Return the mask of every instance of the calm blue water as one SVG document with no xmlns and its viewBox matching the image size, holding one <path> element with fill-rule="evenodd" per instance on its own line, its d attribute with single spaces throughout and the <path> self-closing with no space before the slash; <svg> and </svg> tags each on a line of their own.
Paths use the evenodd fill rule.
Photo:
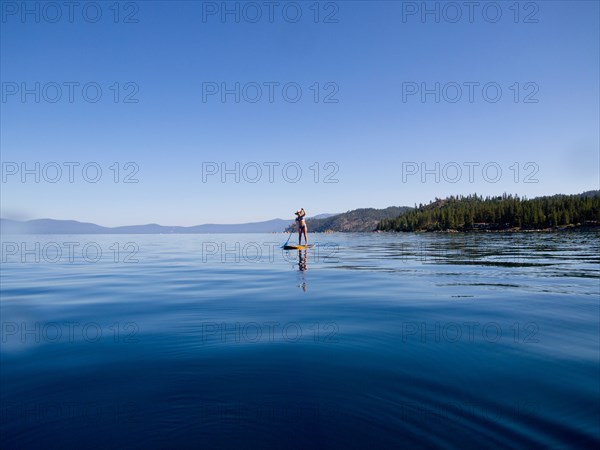
<svg viewBox="0 0 600 450">
<path fill-rule="evenodd" d="M 282 235 L 38 236 L 2 236 L 1 436 L 3 448 L 94 447 L 115 448 L 593 448 L 599 445 L 599 354 L 600 236 L 596 234 L 372 234 L 310 235 L 318 246 L 306 252 L 283 252 L 272 247 L 285 241 Z"/>
</svg>

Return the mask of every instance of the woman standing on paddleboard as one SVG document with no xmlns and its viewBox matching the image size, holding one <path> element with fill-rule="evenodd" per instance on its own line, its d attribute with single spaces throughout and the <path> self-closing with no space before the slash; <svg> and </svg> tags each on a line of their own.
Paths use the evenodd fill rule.
<svg viewBox="0 0 600 450">
<path fill-rule="evenodd" d="M 305 220 L 306 213 L 303 207 L 301 209 L 295 212 L 296 216 L 295 222 L 297 223 L 299 236 L 299 241 L 298 245 L 301 245 L 302 235 L 304 233 L 305 245 L 308 245 L 307 232 L 307 228 Z"/>
</svg>

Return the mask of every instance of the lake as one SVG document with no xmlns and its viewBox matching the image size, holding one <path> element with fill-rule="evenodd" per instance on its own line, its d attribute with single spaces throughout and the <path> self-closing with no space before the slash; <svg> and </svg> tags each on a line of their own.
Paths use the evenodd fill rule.
<svg viewBox="0 0 600 450">
<path fill-rule="evenodd" d="M 1 436 L 3 448 L 93 447 L 114 448 L 596 448 L 600 444 L 599 415 L 599 357 L 600 235 L 596 233 L 382 234 L 310 234 L 314 249 L 286 252 L 278 248 L 288 237 L 281 234 L 164 235 L 2 235 L 1 298 Z"/>
</svg>

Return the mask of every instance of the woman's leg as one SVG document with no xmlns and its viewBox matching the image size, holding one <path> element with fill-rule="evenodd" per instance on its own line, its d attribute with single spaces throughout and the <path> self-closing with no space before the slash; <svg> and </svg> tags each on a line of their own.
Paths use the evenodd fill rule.
<svg viewBox="0 0 600 450">
<path fill-rule="evenodd" d="M 305 242 L 305 245 L 308 245 L 307 230 L 307 226 L 305 225 L 303 229 Z"/>
<path fill-rule="evenodd" d="M 299 226 L 298 229 L 298 245 L 301 245 L 302 231 L 303 230 L 301 226 Z"/>
</svg>

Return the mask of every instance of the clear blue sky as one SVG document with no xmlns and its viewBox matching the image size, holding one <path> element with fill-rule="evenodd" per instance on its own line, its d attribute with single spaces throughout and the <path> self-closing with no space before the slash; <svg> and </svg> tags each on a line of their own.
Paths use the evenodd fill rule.
<svg viewBox="0 0 600 450">
<path fill-rule="evenodd" d="M 512 2 L 498 2 L 502 15 L 495 23 L 493 10 L 474 9 L 471 21 L 465 6 L 460 20 L 452 23 L 458 11 L 441 2 L 428 2 L 429 9 L 439 8 L 439 23 L 433 14 L 411 13 L 422 2 L 321 2 L 316 24 L 314 2 L 282 2 L 274 8 L 272 20 L 264 3 L 239 2 L 240 16 L 221 17 L 221 2 L 121 2 L 118 18 L 112 8 L 114 2 L 98 2 L 102 16 L 92 24 L 98 10 L 63 7 L 59 19 L 55 7 L 44 2 L 24 2 L 39 13 L 23 14 L 21 2 L 1 2 L 1 151 L 5 179 L 1 182 L 2 217 L 75 219 L 110 226 L 131 224 L 193 225 L 202 223 L 238 223 L 292 217 L 292 212 L 303 206 L 310 214 L 419 203 L 452 194 L 501 194 L 503 191 L 531 196 L 599 189 L 599 1 L 519 2 L 518 18 Z M 231 169 L 251 163 L 263 166 L 262 177 L 255 184 L 246 180 L 256 176 L 251 164 L 236 183 L 232 174 L 221 183 L 220 174 L 202 180 L 203 162 L 226 163 Z M 431 169 L 453 162 L 464 169 L 457 183 L 452 163 L 438 183 L 429 174 L 423 183 L 420 176 L 421 162 Z M 240 83 L 240 103 L 230 93 L 223 103 L 219 94 L 203 97 L 203 90 Z M 81 168 L 91 162 L 104 170 L 97 184 L 84 180 Z M 281 89 L 286 83 L 298 83 L 303 97 L 295 103 L 285 100 Z M 293 162 L 303 170 L 299 182 L 285 181 L 282 167 Z M 434 88 L 440 82 L 440 101 L 429 95 L 408 95 L 407 89 Z M 40 162 L 40 183 L 31 174 L 21 181 L 21 162 L 33 169 Z M 85 99 L 81 87 L 92 82 L 102 89 L 102 99 L 92 104 L 95 92 L 92 85 Z M 140 169 L 134 176 L 139 183 L 122 183 L 132 161 Z M 28 93 L 23 102 L 21 87 L 33 90 L 40 82 L 40 102 Z M 56 173 L 51 163 L 63 165 L 63 173 L 56 183 L 48 182 Z M 70 184 L 65 162 L 79 163 Z M 324 183 L 323 177 L 337 168 L 337 183 Z M 271 183 L 265 163 L 278 163 Z M 118 184 L 110 167 L 117 161 L 121 167 Z M 255 83 L 262 86 L 262 98 L 254 103 Z M 275 82 L 273 102 L 264 83 Z M 473 102 L 464 83 L 475 82 Z M 502 97 L 493 103 L 495 85 L 502 89 Z M 464 163 L 474 163 L 473 183 Z M 261 5 L 261 19 L 251 24 L 257 12 L 255 5 Z M 483 98 L 482 85 L 493 83 Z M 69 81 L 73 86 L 73 102 L 69 101 Z M 302 16 L 292 23 L 299 4 Z M 455 102 L 457 83 L 463 95 Z M 503 173 L 495 183 L 495 166 Z M 62 97 L 52 104 L 60 85 Z M 286 92 L 290 100 L 295 94 L 293 86 Z M 295 176 L 293 167 L 287 172 L 288 180 Z M 320 168 L 316 183 L 314 162 Z"/>
</svg>

